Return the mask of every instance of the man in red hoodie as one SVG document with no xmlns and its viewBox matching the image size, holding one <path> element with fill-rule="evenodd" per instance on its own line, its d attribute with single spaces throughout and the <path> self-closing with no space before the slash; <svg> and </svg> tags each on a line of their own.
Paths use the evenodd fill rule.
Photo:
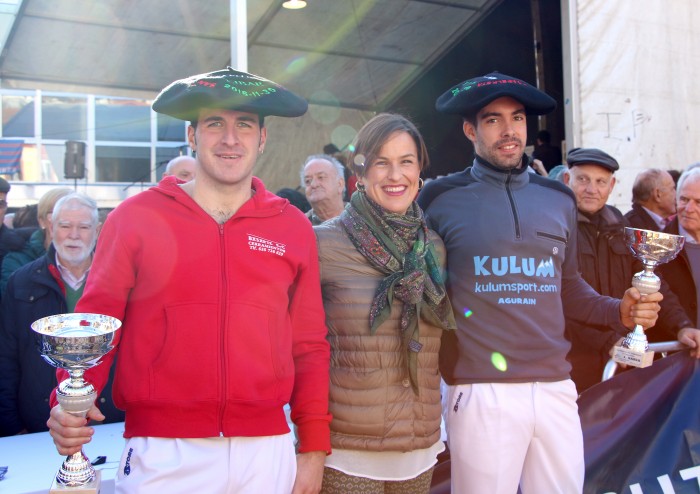
<svg viewBox="0 0 700 494">
<path fill-rule="evenodd" d="M 117 493 L 151 492 L 314 493 L 320 490 L 324 459 L 329 450 L 328 377 L 329 355 L 320 290 L 316 245 L 310 223 L 298 209 L 268 191 L 252 171 L 266 143 L 265 115 L 301 116 L 308 103 L 274 82 L 230 68 L 173 82 L 154 101 L 153 110 L 191 122 L 187 137 L 197 159 L 196 179 L 179 185 L 174 177 L 165 178 L 158 185 L 121 203 L 108 217 L 101 232 L 89 281 L 75 311 L 107 314 L 123 321 L 118 348 L 107 356 L 105 363 L 86 372 L 86 378 L 101 390 L 114 355 L 118 351 L 113 401 L 126 412 L 125 431 L 126 444 L 116 480 Z M 76 453 L 94 432 L 85 419 L 69 415 L 56 404 L 47 423 L 60 454 Z M 291 417 L 297 427 L 298 451 L 296 455 L 282 407 L 291 404 Z M 87 418 L 101 420 L 102 414 L 93 406 Z"/>
</svg>

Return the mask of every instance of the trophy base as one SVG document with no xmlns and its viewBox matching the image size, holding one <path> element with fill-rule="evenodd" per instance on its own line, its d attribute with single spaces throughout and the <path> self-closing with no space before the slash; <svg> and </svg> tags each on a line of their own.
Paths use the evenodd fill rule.
<svg viewBox="0 0 700 494">
<path fill-rule="evenodd" d="M 654 352 L 652 351 L 641 352 L 615 345 L 613 355 L 613 360 L 618 363 L 641 368 L 647 367 L 652 365 L 654 357 Z"/>
<path fill-rule="evenodd" d="M 61 484 L 54 478 L 53 482 L 50 489 L 49 494 L 99 494 L 101 485 L 101 471 L 95 470 L 95 480 L 82 486 L 76 486 L 72 487 Z"/>
</svg>

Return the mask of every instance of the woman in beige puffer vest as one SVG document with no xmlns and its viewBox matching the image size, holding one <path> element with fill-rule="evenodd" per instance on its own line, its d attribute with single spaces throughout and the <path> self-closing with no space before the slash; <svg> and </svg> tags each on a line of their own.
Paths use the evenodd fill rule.
<svg viewBox="0 0 700 494">
<path fill-rule="evenodd" d="M 331 348 L 330 397 L 332 455 L 327 458 L 322 490 L 324 494 L 366 492 L 397 492 L 428 493 L 436 456 L 445 448 L 441 439 L 440 377 L 438 370 L 438 357 L 443 330 L 455 327 L 442 280 L 445 252 L 442 240 L 425 226 L 422 213 L 414 201 L 427 156 L 422 139 L 412 123 L 398 115 L 380 114 L 365 125 L 356 138 L 356 154 L 365 158 L 355 166 L 359 187 L 343 214 L 316 227 L 323 299 Z"/>
</svg>

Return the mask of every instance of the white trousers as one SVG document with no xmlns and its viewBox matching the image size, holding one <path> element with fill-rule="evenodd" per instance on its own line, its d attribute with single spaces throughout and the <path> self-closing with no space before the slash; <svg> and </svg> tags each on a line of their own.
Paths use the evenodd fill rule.
<svg viewBox="0 0 700 494">
<path fill-rule="evenodd" d="M 443 398 L 443 411 L 451 457 L 452 494 L 515 494 L 520 486 L 522 494 L 578 494 L 582 492 L 584 475 L 583 439 L 576 401 L 577 395 L 574 383 L 570 380 L 549 383 L 485 383 L 449 386 Z"/>
<path fill-rule="evenodd" d="M 296 458 L 291 434 L 261 437 L 224 437 L 184 439 L 172 438 L 136 437 L 128 439 L 121 459 L 115 485 L 115 493 L 120 494 L 173 494 L 177 493 L 238 494 L 289 494 L 292 490 L 296 474 Z"/>
</svg>

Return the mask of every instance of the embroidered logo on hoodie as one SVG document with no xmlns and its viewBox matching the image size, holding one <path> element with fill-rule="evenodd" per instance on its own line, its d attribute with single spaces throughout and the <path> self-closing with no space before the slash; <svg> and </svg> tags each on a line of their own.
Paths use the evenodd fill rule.
<svg viewBox="0 0 700 494">
<path fill-rule="evenodd" d="M 263 238 L 252 234 L 248 234 L 248 243 L 250 250 L 275 254 L 281 256 L 285 255 L 286 248 L 285 244 Z"/>
</svg>

